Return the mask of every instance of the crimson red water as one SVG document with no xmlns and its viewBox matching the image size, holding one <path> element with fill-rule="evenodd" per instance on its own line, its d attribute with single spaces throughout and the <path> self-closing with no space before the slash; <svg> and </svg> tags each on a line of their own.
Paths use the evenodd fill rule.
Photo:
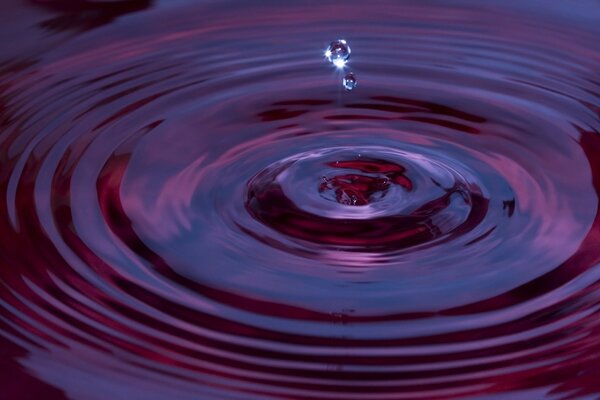
<svg viewBox="0 0 600 400">
<path fill-rule="evenodd" d="M 427 1 L 107 1 L 11 0 L 0 3 L 0 398 L 13 400 L 198 399 L 390 400 L 411 399 L 600 399 L 600 31 L 598 1 L 489 0 Z M 350 65 L 360 84 L 350 93 L 340 85 L 346 71 L 337 70 L 322 57 L 327 44 L 342 37 L 353 47 Z"/>
</svg>

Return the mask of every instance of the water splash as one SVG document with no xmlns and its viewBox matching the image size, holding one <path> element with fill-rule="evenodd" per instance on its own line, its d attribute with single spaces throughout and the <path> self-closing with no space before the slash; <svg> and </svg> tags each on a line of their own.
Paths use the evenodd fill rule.
<svg viewBox="0 0 600 400">
<path fill-rule="evenodd" d="M 597 2 L 577 2 L 579 18 L 571 1 L 540 8 L 538 0 L 480 2 L 476 0 L 421 2 L 320 1 L 307 8 L 304 2 L 208 2 L 152 2 L 148 12 L 120 15 L 115 24 L 95 10 L 112 8 L 109 1 L 0 2 L 0 15 L 20 16 L 0 27 L 12 40 L 0 44 L 0 371 L 3 397 L 83 400 L 122 397 L 150 400 L 291 399 L 587 399 L 598 399 L 600 354 L 600 129 L 599 34 Z M 342 72 L 324 73 L 313 44 L 332 34 L 332 27 L 341 28 L 365 54 L 359 71 L 369 77 L 369 84 L 347 96 L 338 96 Z M 30 5 L 55 3 L 51 13 Z"/>
</svg>

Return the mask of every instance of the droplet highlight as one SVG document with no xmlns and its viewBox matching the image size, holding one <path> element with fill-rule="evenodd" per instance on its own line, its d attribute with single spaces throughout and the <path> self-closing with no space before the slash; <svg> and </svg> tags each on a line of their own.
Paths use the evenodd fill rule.
<svg viewBox="0 0 600 400">
<path fill-rule="evenodd" d="M 357 81 L 355 76 L 354 73 L 350 72 L 343 79 L 342 83 L 344 88 L 348 91 L 350 91 L 354 89 L 357 85 Z"/>
<path fill-rule="evenodd" d="M 349 59 L 351 52 L 350 47 L 346 41 L 341 39 L 331 42 L 325 52 L 325 56 L 329 62 L 333 63 L 336 67 L 341 68 L 345 66 Z"/>
</svg>

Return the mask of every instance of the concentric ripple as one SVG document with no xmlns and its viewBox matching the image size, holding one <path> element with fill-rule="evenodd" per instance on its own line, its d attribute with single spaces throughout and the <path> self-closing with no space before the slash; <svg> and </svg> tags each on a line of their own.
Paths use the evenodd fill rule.
<svg viewBox="0 0 600 400">
<path fill-rule="evenodd" d="M 315 150 L 272 165 L 252 179 L 248 185 L 247 209 L 250 215 L 279 233 L 311 242 L 333 246 L 332 250 L 376 251 L 395 252 L 410 246 L 420 244 L 456 230 L 463 232 L 478 224 L 486 212 L 488 202 L 474 184 L 469 184 L 456 172 L 445 170 L 443 164 L 436 165 L 430 158 L 424 158 L 423 154 L 396 154 L 387 148 L 364 148 Z M 320 173 L 324 173 L 319 184 L 313 186 L 319 190 L 310 190 L 310 182 L 304 182 L 318 177 Z M 393 159 L 405 156 L 407 167 Z M 321 199 L 333 201 L 342 205 L 326 203 Z M 411 171 L 414 178 L 408 176 L 407 168 Z M 457 229 L 463 224 L 469 225 L 461 229 Z M 291 200 L 288 195 L 299 197 Z M 389 160 L 377 159 L 388 156 Z M 348 169 L 356 173 L 345 173 Z"/>
<path fill-rule="evenodd" d="M 77 399 L 344 399 L 377 400 L 464 398 L 491 399 L 594 399 L 600 395 L 600 213 L 600 57 L 597 1 L 551 4 L 535 1 L 343 2 L 324 1 L 309 5 L 304 2 L 77 2 L 49 1 L 0 6 L 0 14 L 16 16 L 0 30 L 12 32 L 15 42 L 0 44 L 0 348 L 8 374 L 0 377 L 0 389 L 14 398 Z M 322 57 L 323 47 L 342 35 L 352 43 L 352 66 L 360 76 L 360 87 L 348 93 L 338 84 L 345 71 L 334 70 Z"/>
</svg>

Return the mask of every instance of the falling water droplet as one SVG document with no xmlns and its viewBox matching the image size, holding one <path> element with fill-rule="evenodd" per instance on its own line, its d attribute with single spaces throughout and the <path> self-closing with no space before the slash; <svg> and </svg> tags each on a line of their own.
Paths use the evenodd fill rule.
<svg viewBox="0 0 600 400">
<path fill-rule="evenodd" d="M 337 67 L 340 68 L 344 67 L 348 61 L 351 53 L 351 49 L 345 40 L 340 39 L 332 42 L 330 44 L 325 52 L 325 57 Z"/>
<path fill-rule="evenodd" d="M 350 91 L 354 89 L 357 85 L 357 81 L 355 75 L 351 72 L 350 71 L 343 79 L 342 83 L 344 87 L 347 91 Z"/>
</svg>

